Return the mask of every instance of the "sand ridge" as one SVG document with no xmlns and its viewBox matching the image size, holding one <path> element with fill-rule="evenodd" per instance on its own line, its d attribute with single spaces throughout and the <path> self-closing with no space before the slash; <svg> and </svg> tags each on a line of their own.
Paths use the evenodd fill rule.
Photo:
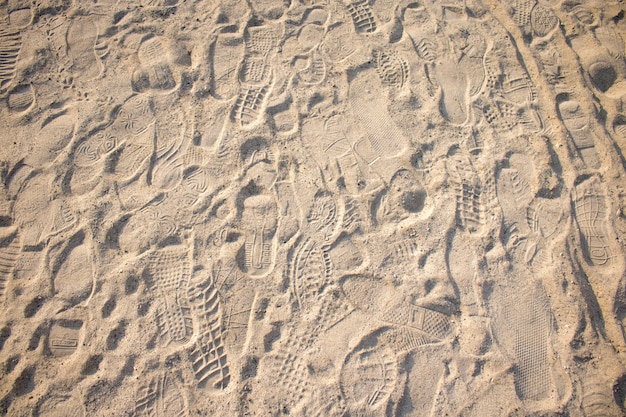
<svg viewBox="0 0 626 417">
<path fill-rule="evenodd" d="M 622 2 L 563 0 L 330 0 L 292 1 L 256 0 L 0 0 L 0 414 L 11 416 L 444 416 L 626 416 L 626 244 L 626 81 L 626 22 Z"/>
</svg>

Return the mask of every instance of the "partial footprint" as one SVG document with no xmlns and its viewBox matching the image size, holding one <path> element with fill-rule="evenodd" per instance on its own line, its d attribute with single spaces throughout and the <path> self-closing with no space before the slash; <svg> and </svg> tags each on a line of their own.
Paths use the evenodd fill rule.
<svg viewBox="0 0 626 417">
<path fill-rule="evenodd" d="M 16 222 L 22 231 L 23 245 L 32 247 L 37 246 L 50 237 L 68 229 L 74 225 L 77 219 L 69 204 L 63 199 L 52 199 L 49 194 L 49 179 L 40 174 L 29 181 L 19 194 L 14 206 L 14 214 Z"/>
<path fill-rule="evenodd" d="M 16 233 L 10 240 L 0 245 L 0 300 L 1 300 L 5 292 L 8 281 L 12 274 L 20 252 L 20 244 L 19 237 Z"/>
<path fill-rule="evenodd" d="M 15 71 L 18 59 L 18 56 L 22 46 L 22 39 L 20 33 L 15 30 L 0 28 L 0 91 L 9 86 L 15 75 Z"/>
<path fill-rule="evenodd" d="M 84 408 L 78 399 L 68 395 L 52 395 L 45 399 L 42 404 L 37 407 L 36 416 L 41 417 L 84 417 L 85 415 Z"/>
<path fill-rule="evenodd" d="M 146 382 L 138 386 L 135 396 L 135 416 L 140 417 L 166 416 L 169 417 L 184 417 L 188 416 L 187 408 L 183 394 L 180 380 L 174 374 L 165 372 L 162 374 L 153 376 Z"/>
<path fill-rule="evenodd" d="M 14 29 L 18 29 L 22 30 L 28 27 L 31 23 L 33 19 L 33 12 L 32 8 L 27 4 L 31 2 L 23 1 L 25 2 L 17 2 L 17 4 L 13 4 L 14 8 L 9 11 L 8 18 L 9 23 L 10 27 Z"/>
<path fill-rule="evenodd" d="M 277 35 L 272 27 L 266 26 L 249 27 L 246 31 L 244 37 L 245 45 L 245 53 L 239 74 L 239 81 L 247 86 L 263 87 L 268 84 L 270 76 L 270 57 L 278 41 Z"/>
<path fill-rule="evenodd" d="M 344 3 L 351 17 L 357 33 L 362 34 L 372 33 L 376 31 L 378 26 L 371 7 L 368 0 L 356 0 L 354 1 L 347 1 Z"/>
<path fill-rule="evenodd" d="M 30 109 L 35 102 L 35 92 L 34 88 L 30 85 L 19 85 L 8 95 L 7 102 L 8 107 L 11 112 L 18 113 L 23 113 Z"/>
<path fill-rule="evenodd" d="M 247 88 L 242 88 L 233 107 L 231 114 L 231 120 L 235 122 L 241 127 L 246 128 L 251 126 L 257 122 L 262 115 L 268 93 L 268 89 L 265 87 L 251 87 Z"/>
<path fill-rule="evenodd" d="M 48 339 L 48 347 L 53 356 L 58 357 L 62 357 L 71 355 L 77 351 L 81 343 L 83 322 L 79 320 L 58 320 L 53 323 L 51 327 Z"/>
<path fill-rule="evenodd" d="M 540 5 L 536 5 L 532 10 L 530 17 L 530 24 L 535 34 L 540 37 L 544 37 L 551 33 L 553 29 L 557 27 L 560 22 L 558 18 L 550 8 Z"/>
<path fill-rule="evenodd" d="M 341 390 L 350 407 L 366 413 L 379 414 L 383 411 L 394 390 L 399 379 L 399 373 L 396 354 L 390 347 L 378 344 L 374 341 L 370 341 L 366 339 L 348 355 L 341 370 L 340 379 Z M 367 336 L 372 339 L 375 336 Z"/>
</svg>

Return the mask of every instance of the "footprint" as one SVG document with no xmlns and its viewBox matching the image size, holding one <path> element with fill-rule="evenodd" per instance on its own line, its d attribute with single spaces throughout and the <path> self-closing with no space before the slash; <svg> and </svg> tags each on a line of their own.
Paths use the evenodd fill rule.
<svg viewBox="0 0 626 417">
<path fill-rule="evenodd" d="M 5 325 L 0 331 L 0 351 L 2 351 L 4 347 L 5 342 L 8 340 L 11 335 L 12 331 L 11 332 L 11 327 L 7 325 Z"/>
<path fill-rule="evenodd" d="M 273 28 L 265 26 L 258 26 L 254 27 L 249 27 L 244 34 L 245 50 L 244 59 L 241 65 L 239 76 L 240 82 L 248 87 L 254 86 L 259 87 L 265 86 L 269 83 L 270 73 L 269 58 L 279 40 Z"/>
<path fill-rule="evenodd" d="M 100 369 L 100 365 L 103 359 L 103 355 L 98 354 L 96 355 L 91 355 L 84 364 L 80 374 L 85 375 L 93 375 L 97 373 Z"/>
<path fill-rule="evenodd" d="M 466 43 L 463 49 L 461 58 L 459 60 L 458 68 L 467 74 L 469 86 L 469 93 L 470 97 L 475 97 L 481 93 L 486 79 L 486 69 L 483 61 L 487 51 L 487 42 L 482 36 L 473 34 L 468 36 Z"/>
<path fill-rule="evenodd" d="M 102 318 L 109 318 L 117 306 L 117 302 L 115 296 L 111 296 L 104 304 L 101 310 L 101 314 Z M 126 291 L 126 295 L 131 294 L 135 291 Z M 126 287 L 128 288 L 128 281 L 130 280 L 130 276 L 127 281 Z"/>
<path fill-rule="evenodd" d="M 397 360 L 395 352 L 388 347 L 378 344 L 374 341 L 366 340 L 375 337 L 369 336 L 347 356 L 340 372 L 340 383 L 341 391 L 348 403 L 349 407 L 361 410 L 369 414 L 377 410 L 383 411 L 399 380 L 399 373 Z"/>
<path fill-rule="evenodd" d="M 376 70 L 380 78 L 383 85 L 400 89 L 404 86 L 408 79 L 409 73 L 409 69 L 408 62 L 398 55 L 390 51 L 386 52 L 382 50 L 375 50 L 373 54 L 373 59 L 376 65 Z"/>
<path fill-rule="evenodd" d="M 554 325 L 554 321 L 548 297 L 540 283 L 530 284 L 530 291 L 523 291 L 519 288 L 502 289 L 498 300 L 492 299 L 492 307 L 495 311 L 492 315 L 491 325 L 494 336 L 498 344 L 514 364 L 513 372 L 515 388 L 518 398 L 528 404 L 535 404 L 539 401 L 554 403 L 558 398 L 558 391 L 556 373 L 560 365 L 552 350 L 551 335 Z"/>
<path fill-rule="evenodd" d="M 77 16 L 72 19 L 67 32 L 66 38 L 68 54 L 72 60 L 72 71 L 76 76 L 85 80 L 93 80 L 101 74 L 103 67 L 96 54 L 95 47 L 98 36 L 98 28 L 95 19 L 87 16 Z"/>
<path fill-rule="evenodd" d="M 369 4 L 369 0 L 356 0 L 347 2 L 345 5 L 351 17 L 357 33 L 361 34 L 372 33 L 377 30 L 377 23 L 372 10 Z"/>
<path fill-rule="evenodd" d="M 527 26 L 530 24 L 531 12 L 537 0 L 515 0 L 511 2 L 511 14 L 515 23 L 522 28 Z"/>
<path fill-rule="evenodd" d="M 0 301 L 4 295 L 8 281 L 12 275 L 20 252 L 20 243 L 18 235 L 16 233 L 8 242 L 4 242 L 0 248 Z"/>
<path fill-rule="evenodd" d="M 20 2 L 24 4 L 17 3 L 17 7 L 10 11 L 9 10 L 8 18 L 9 24 L 11 28 L 16 29 L 22 30 L 26 28 L 31 24 L 33 17 L 33 12 L 30 7 L 19 7 L 25 5 L 29 2 Z"/>
<path fill-rule="evenodd" d="M 177 84 L 171 67 L 172 61 L 168 50 L 160 37 L 154 36 L 144 40 L 139 47 L 137 55 L 141 65 L 133 73 L 131 81 L 134 91 L 141 92 L 151 89 L 164 91 L 174 89 Z"/>
<path fill-rule="evenodd" d="M 347 59 L 357 51 L 358 47 L 352 40 L 350 35 L 352 34 L 348 25 L 340 22 L 330 26 L 322 43 L 322 50 L 325 56 L 329 58 L 331 62 L 338 63 Z"/>
<path fill-rule="evenodd" d="M 575 186 L 574 197 L 574 216 L 580 232 L 584 255 L 587 262 L 593 266 L 610 266 L 613 261 L 615 254 L 609 243 L 611 239 L 608 234 L 609 225 L 607 218 L 609 211 L 605 194 L 599 180 L 595 176 Z"/>
<path fill-rule="evenodd" d="M 609 61 L 597 60 L 590 64 L 587 71 L 592 83 L 600 92 L 607 92 L 617 80 L 617 74 L 613 65 Z"/>
<path fill-rule="evenodd" d="M 522 227 L 525 225 L 524 218 L 527 209 L 534 196 L 526 175 L 516 169 L 510 168 L 503 168 L 498 172 L 497 179 L 497 196 L 504 214 L 505 222 L 509 225 L 515 224 Z"/>
<path fill-rule="evenodd" d="M 75 224 L 77 218 L 67 202 L 61 199 L 50 199 L 48 178 L 40 174 L 29 181 L 20 192 L 14 205 L 14 213 L 16 222 L 20 228 L 24 247 L 37 247 L 50 237 L 67 230 Z"/>
<path fill-rule="evenodd" d="M 577 151 L 585 164 L 590 168 L 596 169 L 600 167 L 600 160 L 595 149 L 594 135 L 591 128 L 590 119 L 578 101 L 571 100 L 564 95 L 557 98 L 558 108 L 558 113 L 570 136 Z"/>
<path fill-rule="evenodd" d="M 228 355 L 226 350 L 224 329 L 230 327 L 236 323 L 225 324 L 220 296 L 213 280 L 210 277 L 208 281 L 195 283 L 191 291 L 191 300 L 195 314 L 199 323 L 199 336 L 188 352 L 195 378 L 199 387 L 205 387 L 209 382 L 214 389 L 225 389 L 229 384 L 231 376 Z"/>
<path fill-rule="evenodd" d="M 115 328 L 110 331 L 107 337 L 106 341 L 106 345 L 108 350 L 115 350 L 118 348 L 119 344 L 125 335 L 127 323 L 122 320 Z"/>
<path fill-rule="evenodd" d="M 551 33 L 559 24 L 560 22 L 558 18 L 550 8 L 537 4 L 533 9 L 530 16 L 530 24 L 535 34 L 539 37 L 544 37 Z"/>
<path fill-rule="evenodd" d="M 217 303 L 223 307 L 222 317 L 223 329 L 222 337 L 225 349 L 231 356 L 238 357 L 246 352 L 249 344 L 250 337 L 258 331 L 267 315 L 272 313 L 272 309 L 269 305 L 269 299 L 260 297 L 256 289 L 249 285 L 242 278 L 235 265 L 229 262 L 229 266 L 221 265 L 215 269 L 214 281 L 222 282 L 233 289 L 227 293 L 223 293 L 223 298 L 211 300 L 209 293 L 205 302 L 203 297 L 198 298 L 198 311 L 206 317 L 211 305 Z"/>
<path fill-rule="evenodd" d="M 300 308 L 306 309 L 311 307 L 316 302 L 319 295 L 331 282 L 331 275 L 330 260 L 328 256 L 320 245 L 311 239 L 303 239 L 297 243 L 292 254 L 292 258 L 289 262 L 289 275 L 293 290 Z"/>
<path fill-rule="evenodd" d="M 36 368 L 33 366 L 29 366 L 22 370 L 21 374 L 19 376 L 14 382 L 12 388 L 12 393 L 16 396 L 23 396 L 31 392 L 35 389 L 35 378 Z"/>
<path fill-rule="evenodd" d="M 378 157 L 391 158 L 400 154 L 405 151 L 408 145 L 408 140 L 394 122 L 387 109 L 387 105 L 381 93 L 381 84 L 375 70 L 364 70 L 355 73 L 349 83 L 348 100 L 355 118 L 366 135 L 373 149 Z"/>
<path fill-rule="evenodd" d="M 243 271 L 253 277 L 258 278 L 265 276 L 272 270 L 275 260 L 276 245 L 277 245 L 275 237 L 278 224 L 278 213 L 276 204 L 272 196 L 260 195 L 248 198 L 243 202 L 242 226 L 246 234 L 243 249 L 243 254 L 242 261 L 240 266 Z"/>
<path fill-rule="evenodd" d="M 464 70 L 455 62 L 446 58 L 438 60 L 434 68 L 434 78 L 440 86 L 442 90 L 442 95 L 439 107 L 442 116 L 448 121 L 454 124 L 461 124 L 465 123 L 468 117 L 468 104 L 469 84 L 467 76 Z"/>
<path fill-rule="evenodd" d="M 24 317 L 26 318 L 30 318 L 34 316 L 41 308 L 46 301 L 47 301 L 45 297 L 37 296 L 34 298 L 25 306 L 24 311 Z"/>
<path fill-rule="evenodd" d="M 510 323 L 517 329 L 514 344 L 514 348 L 517 366 L 514 372 L 516 389 L 521 400 L 535 401 L 545 399 L 552 395 L 553 390 L 549 366 L 550 354 L 548 346 L 551 321 L 549 307 L 546 301 L 533 298 L 530 303 L 524 304 L 528 306 L 528 311 L 520 315 L 516 323 Z"/>
<path fill-rule="evenodd" d="M 326 65 L 322 57 L 318 52 L 314 51 L 310 55 L 307 62 L 308 64 L 305 68 L 298 72 L 298 76 L 304 85 L 316 85 L 321 83 L 325 79 L 327 70 Z"/>
<path fill-rule="evenodd" d="M 263 112 L 268 94 L 267 88 L 263 87 L 250 87 L 241 89 L 231 113 L 231 120 L 235 122 L 242 128 L 250 128 L 259 121 Z"/>
<path fill-rule="evenodd" d="M 456 222 L 458 227 L 462 230 L 466 230 L 471 233 L 480 231 L 486 223 L 486 206 L 485 202 L 486 198 L 483 194 L 483 186 L 473 165 L 468 155 L 459 152 L 455 152 L 448 161 L 447 168 L 456 198 Z"/>
</svg>

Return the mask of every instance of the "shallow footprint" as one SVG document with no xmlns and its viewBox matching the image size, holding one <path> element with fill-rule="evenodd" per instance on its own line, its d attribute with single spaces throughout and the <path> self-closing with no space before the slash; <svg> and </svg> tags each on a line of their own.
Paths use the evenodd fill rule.
<svg viewBox="0 0 626 417">
<path fill-rule="evenodd" d="M 439 62 L 435 69 L 435 77 L 442 89 L 442 95 L 440 103 L 440 111 L 443 117 L 448 121 L 455 124 L 462 124 L 467 120 L 468 114 L 467 106 L 468 102 L 467 98 L 468 82 L 464 72 L 453 62 L 449 61 Z"/>
<path fill-rule="evenodd" d="M 98 29 L 93 19 L 86 17 L 80 17 L 73 20 L 69 28 L 66 37 L 68 53 L 73 60 L 72 71 L 87 80 L 93 79 L 100 75 L 102 68 L 95 52 L 95 47 L 98 35 Z"/>
</svg>

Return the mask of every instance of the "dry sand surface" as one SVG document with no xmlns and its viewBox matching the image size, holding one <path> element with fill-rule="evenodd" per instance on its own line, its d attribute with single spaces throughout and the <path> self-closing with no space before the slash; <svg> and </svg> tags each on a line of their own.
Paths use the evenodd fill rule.
<svg viewBox="0 0 626 417">
<path fill-rule="evenodd" d="M 626 6 L 620 1 L 545 0 L 0 0 L 0 415 L 55 417 L 145 416 L 162 417 L 223 416 L 389 417 L 456 416 L 626 416 L 626 163 Z"/>
</svg>

